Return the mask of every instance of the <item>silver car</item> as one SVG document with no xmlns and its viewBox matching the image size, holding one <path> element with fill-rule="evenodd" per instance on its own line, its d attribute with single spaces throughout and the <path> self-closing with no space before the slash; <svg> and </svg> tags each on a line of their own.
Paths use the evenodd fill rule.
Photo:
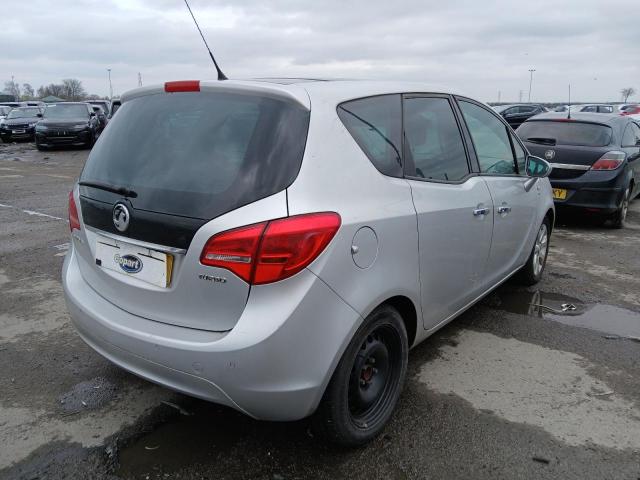
<svg viewBox="0 0 640 480">
<path fill-rule="evenodd" d="M 98 353 L 130 372 L 186 394 L 226 405 L 257 419 L 288 421 L 311 416 L 314 429 L 335 443 L 354 446 L 370 440 L 382 430 L 397 402 L 406 375 L 408 351 L 513 275 L 529 285 L 538 281 L 544 270 L 554 215 L 548 163 L 530 155 L 503 119 L 483 103 L 419 83 L 274 79 L 266 81 L 184 81 L 133 90 L 123 96 L 121 109 L 98 140 L 68 201 L 72 243 L 62 273 L 68 309 L 80 336 Z"/>
</svg>

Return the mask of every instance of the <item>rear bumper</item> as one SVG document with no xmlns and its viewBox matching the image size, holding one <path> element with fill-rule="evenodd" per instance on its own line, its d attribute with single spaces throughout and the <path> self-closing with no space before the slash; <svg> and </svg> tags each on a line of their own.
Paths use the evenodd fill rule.
<svg viewBox="0 0 640 480">
<path fill-rule="evenodd" d="M 65 259 L 62 275 L 66 301 L 73 323 L 86 343 L 109 360 L 127 370 L 151 381 L 190 395 L 232 407 L 258 419 L 283 421 L 305 418 L 316 409 L 335 366 L 360 322 L 360 316 L 310 271 L 306 270 L 291 278 L 273 285 L 254 287 L 242 316 L 230 332 L 209 332 L 159 323 L 130 314 L 104 299 L 85 282 L 81 275 L 73 247 Z"/>
<path fill-rule="evenodd" d="M 565 200 L 555 200 L 555 205 L 560 209 L 574 208 L 579 209 L 594 209 L 606 214 L 615 212 L 620 206 L 626 186 L 627 172 L 623 167 L 618 170 L 609 172 L 601 171 L 588 171 L 576 179 L 551 179 L 552 188 L 567 189 L 567 196 Z"/>
</svg>

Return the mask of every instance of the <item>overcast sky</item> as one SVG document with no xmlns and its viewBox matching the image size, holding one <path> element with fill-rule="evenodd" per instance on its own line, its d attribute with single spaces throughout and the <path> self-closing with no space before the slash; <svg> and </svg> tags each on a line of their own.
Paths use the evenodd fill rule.
<svg viewBox="0 0 640 480">
<path fill-rule="evenodd" d="M 485 0 L 335 1 L 251 0 L 247 1 L 191 0 L 191 6 L 222 68 L 231 79 L 264 76 L 305 76 L 420 80 L 461 90 L 483 101 L 497 101 L 499 90 L 503 101 L 518 101 L 520 90 L 526 102 L 529 90 L 529 68 L 537 69 L 533 76 L 532 101 L 565 101 L 569 82 L 576 101 L 619 100 L 621 88 L 632 86 L 640 91 L 640 0 Z M 215 72 L 182 0 L 25 0 L 3 5 L 0 26 L 0 87 L 14 75 L 16 82 L 38 86 L 71 77 L 79 78 L 90 93 L 108 94 L 107 68 L 111 68 L 114 95 L 137 86 L 138 71 L 145 85 L 169 80 L 215 78 Z"/>
</svg>

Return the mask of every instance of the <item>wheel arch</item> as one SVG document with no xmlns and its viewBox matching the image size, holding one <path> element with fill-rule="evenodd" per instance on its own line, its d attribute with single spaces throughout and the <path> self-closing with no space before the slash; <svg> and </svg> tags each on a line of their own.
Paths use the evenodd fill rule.
<svg viewBox="0 0 640 480">
<path fill-rule="evenodd" d="M 548 218 L 550 222 L 551 230 L 552 231 L 553 231 L 555 224 L 555 219 L 556 215 L 554 210 L 553 208 L 549 208 L 546 213 L 544 218 L 546 219 Z"/>
<path fill-rule="evenodd" d="M 397 295 L 387 299 L 381 303 L 376 308 L 383 305 L 390 305 L 398 311 L 403 320 L 407 334 L 408 345 L 411 348 L 416 339 L 418 320 L 417 310 L 413 302 L 409 297 L 402 295 Z"/>
</svg>

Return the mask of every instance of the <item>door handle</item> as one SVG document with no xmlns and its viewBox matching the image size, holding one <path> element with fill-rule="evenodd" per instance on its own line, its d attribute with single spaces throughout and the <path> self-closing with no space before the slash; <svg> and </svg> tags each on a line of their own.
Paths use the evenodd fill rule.
<svg viewBox="0 0 640 480">
<path fill-rule="evenodd" d="M 490 211 L 491 210 L 487 207 L 480 207 L 473 210 L 473 214 L 474 216 L 478 216 L 487 215 Z"/>
<path fill-rule="evenodd" d="M 510 206 L 506 205 L 499 206 L 497 210 L 499 214 L 506 214 L 510 213 L 512 209 Z"/>
</svg>

